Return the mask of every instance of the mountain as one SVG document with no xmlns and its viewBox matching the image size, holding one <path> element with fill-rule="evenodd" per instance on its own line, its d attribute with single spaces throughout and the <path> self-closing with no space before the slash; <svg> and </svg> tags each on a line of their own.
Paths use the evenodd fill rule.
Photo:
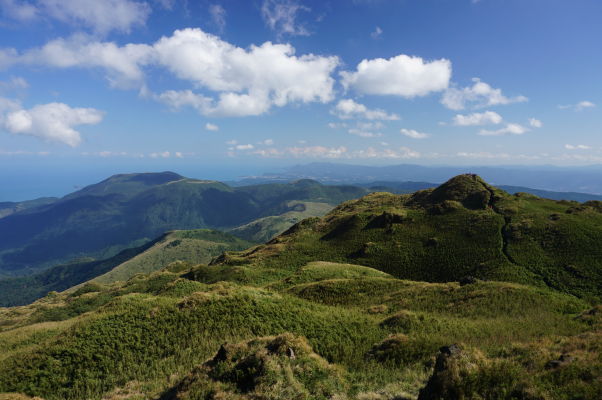
<svg viewBox="0 0 602 400">
<path fill-rule="evenodd" d="M 52 293 L 28 306 L 0 309 L 0 392 L 10 396 L 38 396 L 47 400 L 112 399 L 274 399 L 346 399 L 350 400 L 437 399 L 596 399 L 602 394 L 602 308 L 600 298 L 599 234 L 602 229 L 602 204 L 546 200 L 528 194 L 511 195 L 472 175 L 461 175 L 436 188 L 405 195 L 375 193 L 340 205 L 323 217 L 303 220 L 275 239 L 241 252 L 227 252 L 209 265 L 169 264 L 161 270 L 108 284 L 92 282 L 62 293 Z"/>
<path fill-rule="evenodd" d="M 271 184 L 234 188 L 220 182 L 190 179 L 171 172 L 158 173 L 117 175 L 97 184 L 89 186 L 49 204 L 26 209 L 0 219 L 0 276 L 24 275 L 81 257 L 108 258 L 127 248 L 140 246 L 167 231 L 177 229 L 229 229 L 248 223 L 256 219 L 293 211 L 294 207 L 288 205 L 292 201 L 322 202 L 333 206 L 344 200 L 360 197 L 369 191 L 363 188 L 340 186 L 324 186 L 317 182 L 308 180 L 287 184 Z"/>
<path fill-rule="evenodd" d="M 252 243 L 222 232 L 209 230 L 171 231 L 139 247 L 124 250 L 112 257 L 102 260 L 82 259 L 66 264 L 55 266 L 36 274 L 29 276 L 4 279 L 0 280 L 0 307 L 28 304 L 44 296 L 51 291 L 62 291 L 88 281 L 99 283 L 111 283 L 117 281 L 125 281 L 137 274 L 152 272 L 163 268 L 175 261 L 187 263 L 191 265 L 207 263 L 213 258 L 220 255 L 227 250 L 241 250 L 251 247 Z"/>
<path fill-rule="evenodd" d="M 329 203 L 292 201 L 285 204 L 292 210 L 282 214 L 260 218 L 251 222 L 229 230 L 230 233 L 243 239 L 258 243 L 263 243 L 282 233 L 298 222 L 308 217 L 323 216 L 335 207 Z"/>
<path fill-rule="evenodd" d="M 492 184 L 527 187 L 536 189 L 563 192 L 575 192 L 602 195 L 602 166 L 598 165 L 586 167 L 519 166 L 496 167 L 484 166 L 426 166 L 407 164 L 384 166 L 368 166 L 333 163 L 313 163 L 302 165 L 297 165 L 276 173 L 270 173 L 248 179 L 242 182 L 249 185 L 256 180 L 267 182 L 271 180 L 284 181 L 299 179 L 313 179 L 324 183 L 333 184 L 337 183 L 354 184 L 377 181 L 416 181 L 442 183 L 454 176 L 468 172 L 478 174 Z"/>
<path fill-rule="evenodd" d="M 550 200 L 523 193 L 511 195 L 486 183 L 479 176 L 466 174 L 454 178 L 434 189 L 422 190 L 410 195 L 396 195 L 389 193 L 376 193 L 341 204 L 323 218 L 306 219 L 266 244 L 245 253 L 227 253 L 218 264 L 209 269 L 199 269 L 197 277 L 212 282 L 220 277 L 219 269 L 229 276 L 232 268 L 243 278 L 248 270 L 260 280 L 264 279 L 257 269 L 264 269 L 269 273 L 283 265 L 293 269 L 313 260 L 353 263 L 373 267 L 398 278 L 432 282 L 457 281 L 467 276 L 483 279 L 508 281 L 552 288 L 579 296 L 599 298 L 602 288 L 602 248 L 597 244 L 602 238 L 602 201 L 582 203 Z"/>
<path fill-rule="evenodd" d="M 546 190 L 542 190 L 519 186 L 497 185 L 497 187 L 511 194 L 524 193 L 532 194 L 543 198 L 555 200 L 566 200 L 582 202 L 593 201 L 602 201 L 602 195 L 597 195 L 585 193 L 573 192 L 559 192 Z M 372 191 L 384 191 L 399 194 L 403 194 L 412 193 L 416 191 L 437 187 L 438 184 L 426 182 L 410 182 L 377 181 L 377 182 L 358 184 L 356 186 L 364 187 Z"/>
<path fill-rule="evenodd" d="M 45 197 L 37 199 L 27 201 L 17 202 L 0 202 L 0 219 L 7 216 L 27 209 L 41 206 L 53 203 L 59 199 L 52 197 Z"/>
</svg>

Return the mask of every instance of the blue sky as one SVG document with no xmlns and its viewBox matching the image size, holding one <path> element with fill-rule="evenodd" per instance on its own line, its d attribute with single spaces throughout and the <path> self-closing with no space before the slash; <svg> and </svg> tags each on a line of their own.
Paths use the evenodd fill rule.
<svg viewBox="0 0 602 400">
<path fill-rule="evenodd" d="M 528 164 L 583 165 L 602 163 L 602 50 L 602 2 L 595 0 L 364 0 L 317 1 L 285 0 L 211 1 L 135 0 L 0 0 L 0 168 L 60 168 L 104 171 L 113 168 L 136 170 L 190 168 L 204 166 L 245 169 L 240 175 L 266 168 L 315 161 L 328 161 L 361 164 L 396 164 L 400 163 L 466 165 Z"/>
</svg>

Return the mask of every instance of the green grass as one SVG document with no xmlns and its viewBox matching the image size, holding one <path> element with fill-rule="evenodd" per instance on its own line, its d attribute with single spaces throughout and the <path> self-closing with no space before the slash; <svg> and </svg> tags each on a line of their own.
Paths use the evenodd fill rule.
<svg viewBox="0 0 602 400">
<path fill-rule="evenodd" d="M 468 181 L 453 181 L 441 189 L 421 192 L 413 196 L 375 194 L 340 206 L 325 217 L 303 221 L 267 244 L 224 255 L 211 264 L 191 267 L 187 262 L 173 262 L 160 270 L 109 284 L 90 283 L 67 293 L 53 293 L 29 306 L 0 309 L 0 391 L 53 399 L 256 399 L 323 398 L 357 400 L 390 400 L 394 398 L 416 398 L 429 380 L 438 384 L 441 398 L 492 399 L 599 399 L 602 392 L 602 307 L 594 306 L 596 281 L 595 263 L 587 284 L 576 278 L 559 287 L 553 281 L 557 267 L 570 260 L 577 267 L 594 259 L 591 240 L 575 245 L 576 238 L 587 240 L 597 234 L 597 204 L 578 206 L 523 196 L 510 196 L 491 188 L 472 176 Z M 549 270 L 514 249 L 525 237 L 551 261 Z M 433 374 L 433 366 L 440 347 L 457 342 L 462 351 Z M 546 247 L 546 225 L 560 223 L 561 240 L 554 236 L 557 255 Z M 457 279 L 469 274 L 481 279 L 461 285 Z M 183 233 L 173 240 L 193 240 L 195 233 Z M 582 218 L 591 219 L 577 228 Z"/>
<path fill-rule="evenodd" d="M 467 276 L 488 280 L 508 281 L 551 288 L 585 298 L 594 303 L 599 302 L 602 289 L 602 214 L 596 202 L 582 204 L 542 199 L 535 196 L 519 194 L 513 196 L 492 187 L 476 178 L 461 176 L 434 190 L 425 190 L 412 195 L 372 194 L 357 200 L 344 203 L 322 218 L 307 219 L 253 252 L 231 253 L 222 262 L 220 268 L 227 274 L 228 266 L 239 268 L 250 265 L 267 271 L 281 269 L 293 270 L 315 260 L 363 265 L 373 267 L 398 278 L 434 282 L 457 281 Z"/>
</svg>

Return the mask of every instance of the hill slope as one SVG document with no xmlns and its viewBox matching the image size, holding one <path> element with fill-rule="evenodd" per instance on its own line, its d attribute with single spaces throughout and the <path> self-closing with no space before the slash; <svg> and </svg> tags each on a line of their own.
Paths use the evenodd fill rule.
<svg viewBox="0 0 602 400">
<path fill-rule="evenodd" d="M 182 261 L 193 265 L 201 263 L 207 263 L 214 257 L 218 256 L 227 250 L 242 250 L 250 247 L 252 243 L 222 232 L 209 230 L 190 230 L 169 232 L 139 247 L 124 250 L 116 255 L 107 259 L 101 260 L 82 259 L 68 264 L 60 265 L 30 276 L 4 279 L 0 280 L 0 307 L 28 304 L 44 296 L 50 291 L 62 291 L 88 281 L 92 281 L 100 283 L 110 283 L 121 280 L 125 281 L 136 274 L 152 272 L 160 269 L 175 261 Z"/>
<path fill-rule="evenodd" d="M 173 263 L 159 271 L 106 285 L 92 282 L 68 292 L 49 295 L 28 306 L 0 310 L 0 391 L 61 400 L 98 399 L 325 399 L 370 400 L 464 398 L 468 399 L 597 400 L 602 394 L 602 309 L 593 291 L 599 283 L 600 266 L 592 262 L 599 257 L 600 203 L 557 202 L 524 195 L 512 196 L 487 184 L 476 176 L 466 175 L 454 178 L 438 188 L 401 196 L 379 193 L 342 204 L 324 217 L 304 220 L 270 242 L 239 253 L 229 252 L 208 266 Z M 432 282 L 398 279 L 402 274 L 424 277 Z M 491 281 L 469 278 L 453 282 L 468 271 Z M 558 267 L 569 260 L 573 268 L 561 268 L 573 277 L 561 276 Z"/>
<path fill-rule="evenodd" d="M 80 257 L 108 258 L 127 248 L 139 246 L 167 231 L 176 229 L 231 228 L 248 223 L 258 218 L 282 214 L 293 210 L 295 206 L 289 206 L 291 201 L 328 203 L 334 206 L 341 201 L 359 197 L 367 193 L 367 189 L 332 186 L 325 186 L 313 181 L 306 181 L 289 184 L 272 184 L 249 187 L 233 188 L 219 182 L 188 179 L 174 173 L 166 172 L 157 174 L 138 174 L 116 175 L 96 185 L 92 185 L 48 205 L 28 209 L 0 219 L 0 276 L 23 275 Z"/>
<path fill-rule="evenodd" d="M 525 194 L 510 195 L 489 185 L 475 175 L 460 175 L 437 188 L 417 192 L 411 195 L 395 195 L 387 193 L 375 193 L 358 200 L 343 203 L 323 218 L 307 219 L 266 244 L 242 253 L 229 253 L 210 270 L 199 270 L 199 275 L 206 274 L 208 283 L 219 278 L 221 271 L 228 276 L 234 269 L 243 281 L 267 279 L 258 271 L 262 269 L 268 274 L 283 269 L 295 268 L 309 261 L 318 260 L 350 263 L 370 266 L 400 278 L 433 282 L 457 281 L 468 276 L 491 280 L 511 281 L 549 287 L 577 295 L 598 297 L 602 291 L 602 248 L 598 244 L 602 238 L 602 202 L 581 203 L 548 200 Z"/>
</svg>

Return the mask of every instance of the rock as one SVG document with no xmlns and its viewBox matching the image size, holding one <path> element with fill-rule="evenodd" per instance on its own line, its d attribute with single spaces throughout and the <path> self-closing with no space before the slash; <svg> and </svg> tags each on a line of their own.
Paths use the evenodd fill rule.
<svg viewBox="0 0 602 400">
<path fill-rule="evenodd" d="M 451 399 L 455 399 L 454 393 L 448 393 L 449 379 L 447 375 L 448 370 L 455 359 L 462 354 L 461 348 L 455 344 L 451 344 L 453 345 L 441 347 L 436 360 L 433 374 L 427 383 L 425 387 L 420 390 L 418 400 L 428 400 Z"/>
<path fill-rule="evenodd" d="M 460 286 L 463 286 L 471 284 L 475 284 L 479 281 L 474 277 L 472 276 L 468 276 L 461 278 L 459 281 Z"/>
<path fill-rule="evenodd" d="M 555 369 L 571 363 L 574 361 L 574 357 L 568 354 L 563 354 L 558 358 L 560 359 L 548 361 L 545 365 L 545 369 L 549 370 L 550 369 Z"/>
</svg>

